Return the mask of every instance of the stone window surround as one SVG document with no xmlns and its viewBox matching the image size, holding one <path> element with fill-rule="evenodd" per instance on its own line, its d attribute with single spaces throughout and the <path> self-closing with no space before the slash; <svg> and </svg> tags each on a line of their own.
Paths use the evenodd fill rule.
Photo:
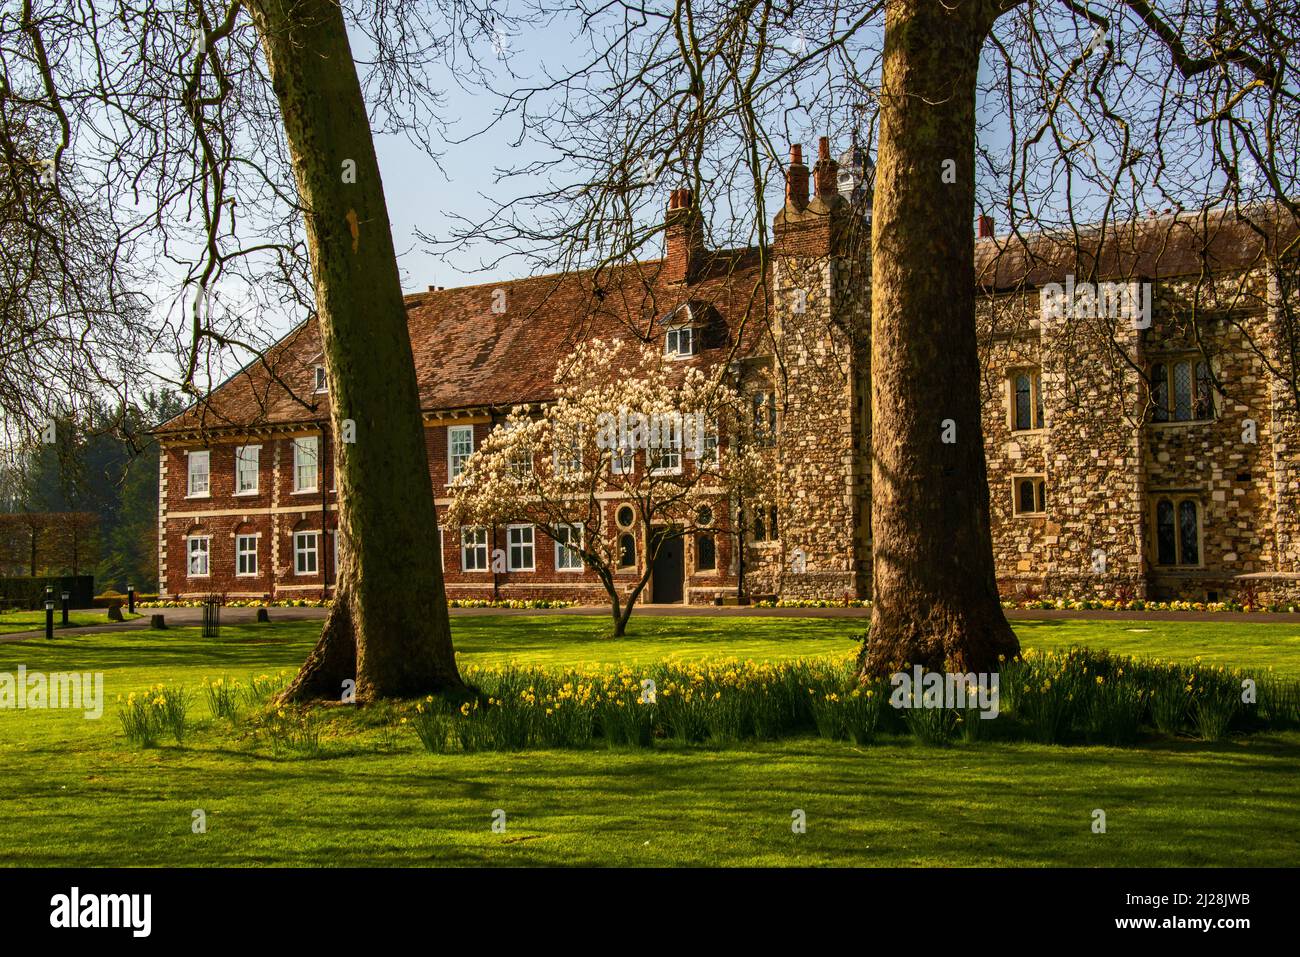
<svg viewBox="0 0 1300 957">
<path fill-rule="evenodd" d="M 1045 488 L 1047 476 L 1045 472 L 1026 472 L 1024 473 L 1013 473 L 1010 477 L 1012 512 L 1013 518 L 1034 519 L 1041 519 L 1047 516 L 1045 501 L 1046 495 Z M 1031 480 L 1042 483 L 1043 487 L 1041 494 L 1044 509 L 1028 512 L 1020 510 L 1019 487 L 1022 480 Z M 1037 505 L 1041 495 L 1035 485 L 1035 504 Z"/>
<path fill-rule="evenodd" d="M 1007 425 L 1010 432 L 1017 436 L 1029 435 L 1047 432 L 1045 409 L 1040 419 L 1039 409 L 1043 407 L 1042 394 L 1042 375 L 1040 366 L 1026 364 L 1008 367 L 1006 374 L 1006 391 Z M 1016 428 L 1016 377 L 1029 374 L 1031 381 L 1031 401 L 1030 409 L 1031 419 L 1038 418 L 1037 424 L 1029 428 Z"/>
<path fill-rule="evenodd" d="M 212 536 L 208 534 L 185 535 L 186 547 L 186 578 L 210 578 L 212 554 L 211 542 Z M 196 551 L 205 557 L 207 571 L 200 573 L 193 572 L 193 558 L 196 553 L 193 544 L 201 541 L 205 543 L 205 547 Z"/>
<path fill-rule="evenodd" d="M 620 531 L 618 538 L 618 556 L 615 569 L 616 574 L 621 572 L 626 573 L 634 572 L 638 569 L 639 563 L 638 549 L 636 543 L 636 536 L 632 531 Z M 623 564 L 624 550 L 624 540 L 631 538 L 631 546 L 633 561 L 628 564 Z"/>
<path fill-rule="evenodd" d="M 313 577 L 321 574 L 320 547 L 320 534 L 318 530 L 307 529 L 293 531 L 293 567 L 295 577 Z M 314 569 L 305 571 L 300 570 L 299 557 L 311 555 Z M 310 548 L 300 545 L 299 540 L 308 536 L 312 536 L 313 542 Z"/>
<path fill-rule="evenodd" d="M 1148 375 L 1153 371 L 1155 366 L 1162 365 L 1166 368 L 1166 401 L 1173 401 L 1173 367 L 1179 363 L 1191 363 L 1192 389 L 1191 401 L 1195 408 L 1197 383 L 1195 371 L 1197 363 L 1204 362 L 1211 377 L 1209 388 L 1210 416 L 1203 418 L 1157 420 L 1149 417 L 1145 425 L 1158 430 L 1185 428 L 1214 422 L 1219 419 L 1220 405 L 1215 396 L 1217 390 L 1212 382 L 1216 372 L 1216 362 L 1199 351 L 1182 349 L 1168 352 L 1149 352 L 1146 356 Z M 1152 404 L 1152 417 L 1155 411 L 1154 388 L 1150 397 Z"/>
<path fill-rule="evenodd" d="M 779 440 L 781 425 L 780 417 L 777 408 L 777 396 L 774 388 L 766 387 L 750 394 L 751 425 L 755 430 L 755 444 L 760 447 L 775 447 Z M 760 428 L 760 412 L 762 420 Z"/>
<path fill-rule="evenodd" d="M 718 577 L 721 573 L 717 552 L 717 532 L 709 527 L 698 531 L 690 537 L 691 566 L 695 575 Z M 698 541 L 703 537 L 707 537 L 713 540 L 714 554 L 713 568 L 700 568 L 698 563 L 699 559 Z"/>
<path fill-rule="evenodd" d="M 259 555 L 261 532 L 254 533 L 237 533 L 233 535 L 235 542 L 235 559 L 236 577 L 245 578 L 254 578 L 260 575 L 260 559 Z M 250 572 L 239 572 L 239 560 L 241 556 L 241 540 L 252 539 L 254 543 L 252 551 L 254 569 Z"/>
<path fill-rule="evenodd" d="M 780 542 L 780 521 L 775 522 L 771 519 L 779 519 L 778 508 L 774 505 L 761 511 L 759 518 L 763 524 L 764 534 L 762 538 L 756 537 L 755 530 L 754 513 L 747 509 L 749 513 L 746 517 L 745 530 L 746 537 L 751 544 L 760 545 L 774 545 Z M 771 524 L 777 525 L 777 534 L 773 535 L 771 531 Z"/>
<path fill-rule="evenodd" d="M 1147 494 L 1149 533 L 1149 556 L 1152 568 L 1168 573 L 1206 568 L 1204 527 L 1205 511 L 1201 490 L 1191 489 L 1172 489 L 1168 490 L 1150 490 Z M 1178 562 L 1171 564 L 1161 564 L 1158 560 L 1158 528 L 1157 505 L 1161 499 L 1168 499 L 1173 504 L 1175 511 L 1175 551 L 1181 553 L 1181 530 L 1178 524 L 1177 513 L 1179 505 L 1184 501 L 1193 501 L 1196 507 L 1197 563 L 1189 564 Z"/>
</svg>

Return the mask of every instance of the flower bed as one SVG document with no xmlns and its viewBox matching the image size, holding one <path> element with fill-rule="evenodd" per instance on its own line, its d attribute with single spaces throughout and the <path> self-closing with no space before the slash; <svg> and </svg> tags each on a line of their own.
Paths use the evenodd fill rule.
<svg viewBox="0 0 1300 957">
<path fill-rule="evenodd" d="M 1233 601 L 1215 602 L 1157 601 L 1140 599 L 1116 600 L 1066 597 L 1055 599 L 1048 598 L 1002 601 L 1005 609 L 1025 610 L 1038 609 L 1089 610 L 1230 612 L 1250 613 L 1255 612 L 1292 613 L 1299 611 L 1300 606 L 1295 603 L 1243 604 Z"/>
<path fill-rule="evenodd" d="M 856 654 L 773 663 L 738 659 L 570 669 L 523 668 L 512 665 L 466 666 L 461 671 L 471 690 L 463 696 L 384 703 L 364 718 L 365 728 L 381 730 L 380 744 L 388 750 L 410 734 L 429 752 L 512 751 L 530 748 L 655 747 L 657 741 L 724 746 L 734 742 L 810 735 L 867 746 L 880 735 L 909 736 L 926 745 L 945 745 L 957 739 L 1125 746 L 1157 734 L 1213 741 L 1232 736 L 1300 726 L 1300 681 L 1216 666 L 1140 659 L 1073 647 L 1069 651 L 1027 652 L 1016 660 L 1001 662 L 997 676 L 951 676 L 968 689 L 960 701 L 948 701 L 898 676 L 862 683 L 856 674 Z M 203 684 L 210 715 L 266 739 L 274 753 L 299 749 L 311 757 L 335 745 L 355 748 L 357 727 L 354 710 L 270 703 L 289 678 L 287 673 L 238 681 L 225 677 Z M 157 687 L 127 700 L 141 705 L 122 720 L 129 740 L 150 747 L 165 730 L 182 740 L 191 696 L 183 687 Z M 969 681 L 995 688 L 988 701 Z"/>
<path fill-rule="evenodd" d="M 452 608 L 505 608 L 528 609 L 551 609 L 573 607 L 579 603 L 572 601 L 548 599 L 521 599 L 499 600 L 469 599 L 450 599 L 447 604 Z M 332 606 L 334 599 L 281 599 L 275 600 L 253 599 L 231 599 L 222 603 L 225 608 L 284 608 L 288 607 L 311 608 L 327 608 Z M 162 600 L 136 603 L 138 608 L 168 608 L 203 607 L 204 601 L 196 599 L 184 600 Z"/>
<path fill-rule="evenodd" d="M 1010 600 L 1001 601 L 1003 608 L 1010 610 L 1102 610 L 1147 611 L 1225 612 L 1248 613 L 1254 612 L 1287 613 L 1300 612 L 1300 603 L 1290 602 L 1258 603 L 1245 604 L 1234 601 L 1209 602 L 1161 601 L 1138 599 L 1112 599 L 1078 598 L 1071 596 L 1062 598 L 1045 598 Z M 871 600 L 845 599 L 783 599 L 754 602 L 753 607 L 764 608 L 827 608 L 842 607 L 871 608 Z"/>
</svg>

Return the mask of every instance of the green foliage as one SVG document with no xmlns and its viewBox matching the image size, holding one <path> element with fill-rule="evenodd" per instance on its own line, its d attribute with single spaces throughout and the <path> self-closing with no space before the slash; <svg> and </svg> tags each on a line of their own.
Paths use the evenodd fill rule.
<svg viewBox="0 0 1300 957">
<path fill-rule="evenodd" d="M 324 761 L 286 751 L 287 760 L 269 761 L 270 741 L 256 732 L 260 709 L 244 709 L 236 723 L 208 722 L 187 733 L 184 753 L 139 751 L 125 740 L 114 693 L 102 721 L 86 721 L 79 711 L 52 711 L 37 717 L 0 709 L 0 744 L 9 744 L 0 796 L 25 812 L 0 818 L 9 863 L 19 866 L 112 866 L 128 859 L 140 866 L 338 866 L 341 835 L 365 821 L 365 840 L 347 845 L 346 860 L 357 865 L 426 865 L 434 845 L 443 864 L 644 865 L 648 852 L 664 865 L 1082 866 L 1227 865 L 1247 859 L 1290 865 L 1300 862 L 1300 837 L 1275 822 L 1294 818 L 1298 805 L 1291 769 L 1300 759 L 1300 733 L 1291 729 L 1300 667 L 1300 640 L 1293 625 L 1235 622 L 1014 622 L 1023 639 L 1039 645 L 1120 644 L 1141 687 L 1171 669 L 1170 658 L 1199 673 L 1196 654 L 1243 661 L 1259 685 L 1259 721 L 1248 747 L 1205 746 L 1185 735 L 1176 743 L 1155 739 L 1149 712 L 1133 748 L 1027 744 L 1003 681 L 1002 714 L 980 725 L 988 739 L 920 753 L 897 711 L 885 704 L 869 751 L 816 737 L 799 671 L 779 665 L 802 658 L 827 664 L 852 654 L 860 620 L 644 618 L 626 640 L 603 640 L 604 620 L 554 616 L 483 617 L 456 620 L 461 667 L 515 665 L 551 672 L 630 669 L 639 678 L 665 660 L 677 665 L 722 653 L 770 661 L 781 741 L 744 741 L 721 748 L 656 737 L 652 747 L 607 751 L 600 735 L 589 746 L 508 755 L 485 749 L 466 754 L 451 740 L 453 700 L 444 706 L 449 754 L 429 755 L 411 729 L 416 702 L 315 709 Z M 218 642 L 200 640 L 196 629 L 120 634 L 68 634 L 56 642 L 0 643 L 0 669 L 103 670 L 110 689 L 141 689 L 163 682 L 199 688 L 202 675 L 231 674 L 247 687 L 250 676 L 291 674 L 319 637 L 319 621 L 228 627 Z M 1096 794 L 1123 794 L 1133 824 L 1123 842 L 1099 842 L 1079 812 L 1096 806 Z M 188 797 L 198 779 L 220 816 L 201 841 L 186 840 Z M 493 806 L 510 810 L 510 835 L 540 838 L 509 843 L 487 826 Z M 789 813 L 795 806 L 809 809 L 809 834 L 790 836 Z M 1196 843 L 1195 834 L 1232 833 L 1230 843 Z M 968 840 L 953 843 L 953 829 L 934 822 L 959 822 Z M 636 794 L 654 794 L 652 809 L 628 801 Z M 96 821 L 94 828 L 69 828 L 70 816 Z M 384 724 L 397 728 L 395 749 Z"/>
<path fill-rule="evenodd" d="M 44 536 L 37 541 L 37 570 L 47 573 L 93 573 L 99 587 L 114 587 L 123 592 L 132 583 L 143 592 L 157 579 L 158 446 L 147 430 L 180 412 L 184 405 L 176 395 L 164 391 L 145 394 L 139 402 L 120 408 L 94 405 L 83 420 L 59 422 L 56 432 L 59 440 L 53 445 L 37 444 L 25 450 L 3 482 L 9 492 L 0 506 L 0 512 L 27 513 L 92 513 L 97 519 L 90 533 L 73 541 L 67 533 Z M 30 572 L 30 544 L 9 547 L 0 540 L 0 575 Z"/>
</svg>

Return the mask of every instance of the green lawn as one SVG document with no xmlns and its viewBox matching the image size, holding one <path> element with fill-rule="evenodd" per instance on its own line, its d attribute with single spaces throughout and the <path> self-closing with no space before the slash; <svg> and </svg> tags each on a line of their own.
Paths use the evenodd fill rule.
<svg viewBox="0 0 1300 957">
<path fill-rule="evenodd" d="M 0 635 L 45 628 L 45 611 L 39 611 L 10 611 L 0 612 Z M 76 627 L 107 624 L 108 620 L 105 612 L 82 611 L 69 611 L 69 627 Z M 56 631 L 62 628 L 60 610 L 55 610 L 55 625 Z M 123 611 L 124 620 L 131 620 L 142 616 L 129 614 Z"/>
<path fill-rule="evenodd" d="M 219 727 L 199 728 L 185 744 L 140 751 L 126 745 L 116 717 L 116 696 L 163 681 L 198 687 L 201 678 L 293 669 L 308 652 L 320 624 L 307 622 L 224 628 L 221 639 L 204 641 L 194 629 L 113 634 L 61 633 L 55 642 L 0 643 L 0 669 L 104 671 L 107 707 L 99 722 L 69 711 L 0 711 L 0 835 L 13 865 L 717 864 L 736 865 L 1296 865 L 1300 857 L 1300 733 L 1259 735 L 1216 745 L 1167 740 L 1127 749 L 979 743 L 936 749 L 895 738 L 864 748 L 812 738 L 725 748 L 663 746 L 651 751 L 535 751 L 518 754 L 427 755 L 410 735 L 387 747 L 376 733 L 327 740 L 320 758 L 274 757 Z M 455 618 L 454 632 L 462 661 L 563 665 L 737 656 L 769 659 L 852 654 L 861 620 L 641 618 L 625 640 L 603 640 L 604 620 L 567 616 Z M 1043 649 L 1075 643 L 1167 658 L 1206 660 L 1300 675 L 1300 624 L 1254 624 L 1241 623 L 1018 622 L 1024 645 Z M 791 811 L 806 811 L 807 834 L 791 833 Z M 190 832 L 195 808 L 207 812 L 207 834 Z M 1092 811 L 1107 814 L 1107 834 L 1092 834 Z M 492 812 L 506 811 L 506 833 L 492 832 Z M 197 700 L 190 714 L 205 724 L 208 709 Z"/>
</svg>

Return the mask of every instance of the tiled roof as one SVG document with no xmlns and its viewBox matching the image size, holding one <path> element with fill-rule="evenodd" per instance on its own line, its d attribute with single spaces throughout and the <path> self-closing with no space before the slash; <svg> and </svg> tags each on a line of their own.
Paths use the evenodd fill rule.
<svg viewBox="0 0 1300 957">
<path fill-rule="evenodd" d="M 730 357 L 730 346 L 741 333 L 737 357 L 764 354 L 770 291 L 762 278 L 757 249 L 711 252 L 690 284 L 664 282 L 662 260 L 648 261 L 599 274 L 585 271 L 426 292 L 405 296 L 422 407 L 425 412 L 515 405 L 553 398 L 553 373 L 560 359 L 579 342 L 595 338 L 654 337 L 662 333 L 661 321 L 673 310 L 710 318 L 700 363 L 709 364 Z M 1154 279 L 1249 267 L 1295 240 L 1298 230 L 1288 215 L 1256 209 L 1251 215 L 1254 225 L 1230 211 L 1155 217 L 1100 232 L 1092 227 L 1073 234 L 1024 233 L 976 240 L 976 281 L 983 290 L 998 291 L 1062 280 L 1066 273 L 1087 277 L 1096 259 L 1099 279 Z M 211 396 L 158 428 L 159 433 L 264 427 L 322 420 L 329 415 L 327 396 L 313 394 L 313 370 L 321 350 L 316 322 L 312 319 L 295 329 L 259 359 L 215 389 Z"/>
<path fill-rule="evenodd" d="M 730 345 L 739 339 L 736 358 L 770 351 L 756 347 L 766 336 L 767 308 L 757 249 L 712 252 L 690 285 L 662 282 L 659 259 L 599 274 L 587 271 L 418 293 L 404 297 L 422 407 L 427 412 L 545 401 L 554 397 L 553 376 L 558 363 L 578 342 L 598 338 L 659 337 L 663 315 L 689 302 L 695 315 L 708 315 L 715 328 L 702 337 L 701 363 L 709 364 L 732 357 Z M 299 326 L 254 363 L 219 386 L 207 399 L 156 429 L 159 434 L 263 427 L 321 420 L 329 416 L 328 396 L 313 394 L 313 371 L 322 349 L 315 319 Z"/>
<path fill-rule="evenodd" d="M 1232 271 L 1259 265 L 1266 255 L 1277 255 L 1296 239 L 1299 229 L 1290 214 L 1273 207 L 1254 207 L 1241 216 L 1231 210 L 1211 210 L 1200 213 L 1171 214 L 1108 227 L 1104 232 L 1091 226 L 1068 232 L 1011 234 L 976 240 L 976 278 L 981 289 L 996 291 L 1061 281 L 1068 272 L 1081 279 L 1090 275 L 1095 263 L 1098 280 L 1151 280 L 1209 272 Z"/>
</svg>

